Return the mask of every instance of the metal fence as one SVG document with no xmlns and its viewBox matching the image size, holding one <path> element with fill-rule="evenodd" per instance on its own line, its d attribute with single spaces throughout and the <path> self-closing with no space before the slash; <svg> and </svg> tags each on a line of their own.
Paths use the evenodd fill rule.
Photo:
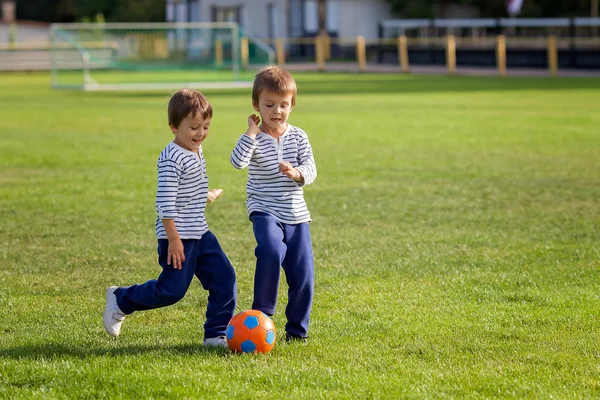
<svg viewBox="0 0 600 400">
<path fill-rule="evenodd" d="M 459 67 L 498 67 L 500 72 L 506 68 L 539 68 L 600 69 L 600 18 L 520 19 L 502 19 L 431 20 L 402 20 L 382 21 L 380 27 L 380 38 L 367 40 L 361 37 L 345 38 L 324 36 L 292 38 L 263 39 L 266 45 L 274 50 L 277 64 L 314 63 L 315 69 L 324 70 L 327 63 L 337 62 L 356 63 L 361 71 L 369 64 L 394 64 L 404 71 L 410 70 L 410 65 L 429 65 L 448 66 L 451 73 Z M 50 68 L 49 43 L 16 44 L 0 44 L 0 70 L 45 70 Z M 260 49 L 250 40 L 242 38 L 240 52 L 242 68 L 252 68 L 258 65 L 253 56 Z M 101 46 L 106 52 L 110 50 L 104 42 Z"/>
</svg>

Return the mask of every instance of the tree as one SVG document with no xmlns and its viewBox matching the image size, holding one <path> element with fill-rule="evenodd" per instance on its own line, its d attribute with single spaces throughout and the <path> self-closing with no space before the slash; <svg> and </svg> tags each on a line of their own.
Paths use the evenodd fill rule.
<svg viewBox="0 0 600 400">
<path fill-rule="evenodd" d="M 164 22 L 166 19 L 166 4 L 165 0 L 131 0 L 127 1 L 121 1 L 118 8 L 114 19 L 123 22 Z"/>
<path fill-rule="evenodd" d="M 58 0 L 19 0 L 16 4 L 16 18 L 19 20 L 32 20 L 52 22 L 53 21 L 59 21 L 57 11 Z"/>
<path fill-rule="evenodd" d="M 388 0 L 393 12 L 405 18 L 431 18 L 435 17 L 435 7 L 438 1 L 434 0 Z"/>
<path fill-rule="evenodd" d="M 477 8 L 480 12 L 482 17 L 507 17 L 506 4 L 506 0 L 388 0 L 394 12 L 399 14 L 404 18 L 431 18 L 436 16 L 436 9 L 442 8 L 446 5 L 451 3 L 469 5 Z M 582 16 L 589 16 L 591 0 L 524 0 L 521 16 L 526 17 L 544 17 L 548 18 L 557 17 Z"/>
<path fill-rule="evenodd" d="M 76 22 L 84 20 L 95 20 L 96 15 L 102 14 L 108 22 L 165 22 L 165 0 L 39 0 L 17 0 L 17 8 L 16 13 L 18 19 L 51 22 Z"/>
</svg>

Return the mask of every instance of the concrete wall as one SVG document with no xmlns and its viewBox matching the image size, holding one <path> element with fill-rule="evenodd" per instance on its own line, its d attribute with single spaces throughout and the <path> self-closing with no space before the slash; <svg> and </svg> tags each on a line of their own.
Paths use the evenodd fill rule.
<svg viewBox="0 0 600 400">
<path fill-rule="evenodd" d="M 200 0 L 191 3 L 189 20 L 196 22 L 208 22 L 212 21 L 212 11 L 213 7 L 223 8 L 232 7 L 240 7 L 240 21 L 242 26 L 252 35 L 262 38 L 269 38 L 269 5 L 274 5 L 273 12 L 272 27 L 274 36 L 287 36 L 287 0 Z M 187 5 L 183 2 L 178 5 L 170 5 L 170 1 L 167 1 L 167 20 L 179 21 L 183 21 L 187 20 Z"/>
<path fill-rule="evenodd" d="M 0 56 L 0 71 L 39 70 L 50 70 L 50 54 L 47 48 L 49 40 L 49 25 L 45 24 L 17 21 L 16 37 L 15 39 L 17 43 L 40 44 L 41 48 L 37 50 L 29 50 L 13 51 L 7 50 L 7 43 L 9 42 L 10 26 L 4 23 L 0 23 Z"/>
<path fill-rule="evenodd" d="M 378 38 L 379 32 L 379 21 L 386 19 L 391 19 L 392 17 L 390 6 L 385 0 L 338 0 L 338 15 L 337 19 L 339 22 L 338 36 L 342 38 L 353 38 L 357 36 L 363 36 L 367 39 L 373 39 Z"/>
<path fill-rule="evenodd" d="M 49 41 L 49 25 L 35 23 L 17 22 L 16 37 L 16 41 L 21 42 L 26 42 L 30 43 L 35 42 L 40 42 L 44 43 Z M 9 38 L 10 28 L 8 24 L 0 23 L 0 43 L 5 43 L 9 42 Z"/>
</svg>

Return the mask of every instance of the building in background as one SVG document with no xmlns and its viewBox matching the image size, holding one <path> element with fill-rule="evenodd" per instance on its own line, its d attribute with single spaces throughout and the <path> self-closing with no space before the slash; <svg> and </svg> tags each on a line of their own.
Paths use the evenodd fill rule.
<svg viewBox="0 0 600 400">
<path fill-rule="evenodd" d="M 261 39 L 273 39 L 279 37 L 312 37 L 318 34 L 321 27 L 325 28 L 331 37 L 351 38 L 362 35 L 367 39 L 374 39 L 378 37 L 378 27 L 381 20 L 392 18 L 391 9 L 386 0 L 166 0 L 166 13 L 168 22 L 221 22 L 226 21 L 237 22 L 244 27 L 246 33 Z"/>
<path fill-rule="evenodd" d="M 48 31 L 49 23 L 30 21 L 16 21 L 16 4 L 15 0 L 0 0 L 0 43 L 14 43 L 18 42 L 39 43 L 47 43 L 49 36 Z"/>
</svg>

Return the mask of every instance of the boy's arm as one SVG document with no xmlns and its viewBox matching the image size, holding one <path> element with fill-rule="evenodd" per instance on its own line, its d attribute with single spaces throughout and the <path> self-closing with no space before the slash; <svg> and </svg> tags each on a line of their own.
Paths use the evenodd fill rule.
<svg viewBox="0 0 600 400">
<path fill-rule="evenodd" d="M 208 191 L 207 196 L 207 204 L 211 203 L 223 194 L 223 190 L 219 188 L 220 189 L 213 189 Z M 201 164 L 203 164 L 203 173 L 205 177 L 207 174 L 206 167 L 206 163 L 205 161 Z M 202 149 L 202 147 L 200 147 L 199 152 L 202 159 L 204 160 Z"/>
<path fill-rule="evenodd" d="M 248 119 L 248 129 L 246 133 L 241 136 L 232 152 L 230 159 L 231 164 L 237 169 L 242 169 L 248 166 L 252 156 L 258 144 L 256 137 L 260 132 L 258 125 L 260 121 L 259 117 L 253 114 Z"/>
<path fill-rule="evenodd" d="M 303 179 L 302 181 L 296 180 L 300 185 L 308 185 L 312 183 L 316 179 L 317 173 L 317 169 L 312 150 L 311 146 L 306 136 L 302 136 L 299 144 L 298 163 L 299 164 L 296 168 L 300 173 Z"/>
<path fill-rule="evenodd" d="M 182 269 L 182 264 L 185 260 L 184 247 L 176 228 L 175 223 L 173 219 L 160 219 L 165 229 L 169 243 L 168 247 L 168 251 L 167 264 L 172 266 L 176 269 Z"/>
<path fill-rule="evenodd" d="M 176 202 L 178 187 L 178 182 L 182 172 L 181 167 L 171 160 L 168 159 L 164 160 L 160 160 L 158 164 L 158 184 L 156 198 L 156 208 L 166 233 L 169 242 L 168 251 L 167 264 L 181 270 L 183 261 L 185 261 L 183 246 L 176 228 L 174 220 L 177 215 Z"/>
</svg>

